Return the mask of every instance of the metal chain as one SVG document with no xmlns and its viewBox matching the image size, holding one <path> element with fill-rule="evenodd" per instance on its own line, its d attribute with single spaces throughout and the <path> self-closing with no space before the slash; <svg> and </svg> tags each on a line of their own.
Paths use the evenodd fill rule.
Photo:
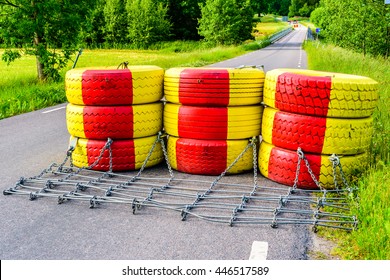
<svg viewBox="0 0 390 280">
<path fill-rule="evenodd" d="M 148 153 L 148 154 L 141 167 L 137 174 L 129 180 L 129 182 L 133 182 L 139 178 L 144 170 L 158 142 L 160 142 L 161 138 L 161 132 L 159 132 L 156 139 L 153 144 L 151 148 Z"/>
<path fill-rule="evenodd" d="M 108 149 L 111 150 L 111 146 L 113 142 L 113 140 L 109 138 L 108 139 L 103 148 L 102 148 L 98 157 L 90 166 L 85 167 L 81 167 L 77 169 L 77 171 L 69 173 L 64 179 L 61 179 L 61 181 L 66 180 L 73 176 L 77 175 L 83 170 L 90 170 L 94 168 L 101 160 L 105 151 Z M 111 159 L 110 159 L 110 168 L 112 168 L 112 164 Z M 112 154 L 110 152 L 110 158 L 111 158 L 112 158 Z"/>
<path fill-rule="evenodd" d="M 303 152 L 301 148 L 299 146 L 297 150 L 297 151 L 299 158 L 298 163 L 300 163 L 300 161 L 301 160 L 303 160 L 308 171 L 313 181 L 320 190 L 324 190 L 324 189 L 320 184 L 318 180 L 316 178 L 310 166 L 310 164 Z M 297 164 L 297 170 L 298 172 L 298 167 L 300 168 L 300 164 L 299 164 L 299 167 Z M 296 175 L 296 181 L 297 179 L 298 175 L 297 177 Z"/>
<path fill-rule="evenodd" d="M 233 223 L 236 221 L 238 212 L 242 212 L 249 201 L 251 197 L 255 196 L 258 187 L 257 168 L 257 159 L 258 161 L 257 154 L 257 144 L 256 146 L 257 139 L 258 138 L 254 137 L 250 140 L 250 142 L 249 146 L 252 146 L 252 150 L 253 172 L 253 188 L 249 195 L 249 198 L 244 195 L 242 196 L 241 200 L 241 204 L 237 206 L 233 209 L 229 224 L 231 226 L 233 226 Z"/>
<path fill-rule="evenodd" d="M 297 189 L 298 185 L 298 183 L 300 171 L 301 162 L 304 157 L 304 155 L 300 147 L 299 146 L 297 150 L 298 158 L 298 159 L 296 171 L 296 175 L 294 180 L 293 187 L 294 190 Z"/>
<path fill-rule="evenodd" d="M 202 194 L 197 194 L 196 198 L 192 204 L 188 204 L 181 212 L 181 216 L 183 221 L 186 220 L 187 215 L 192 208 L 200 201 L 204 199 L 208 195 L 212 192 L 213 189 L 217 184 L 226 174 L 239 160 L 243 158 L 244 154 L 248 151 L 248 149 L 254 145 L 255 141 L 250 140 L 248 144 L 245 148 L 229 166 L 211 183 L 209 188 Z M 255 138 L 254 136 L 252 139 Z"/>
<path fill-rule="evenodd" d="M 242 159 L 244 155 L 248 150 L 248 149 L 254 145 L 255 141 L 250 140 L 248 144 L 245 148 L 230 165 L 214 180 L 210 187 L 210 191 L 229 171 L 231 168 L 235 166 L 238 161 Z M 255 138 L 254 136 L 252 139 Z"/>
<path fill-rule="evenodd" d="M 254 188 L 252 192 L 251 191 L 251 196 L 254 195 L 258 186 L 258 163 L 257 148 L 256 141 L 257 143 L 257 138 L 255 137 L 253 137 L 251 141 L 252 145 L 253 157 L 253 180 Z"/>
<path fill-rule="evenodd" d="M 69 147 L 66 153 L 66 156 L 61 164 L 57 167 L 57 171 L 61 172 L 62 171 L 64 166 L 69 159 L 70 163 L 70 166 L 72 169 L 73 165 L 73 160 L 72 155 L 77 145 L 78 139 L 80 138 L 76 137 L 72 137 L 71 141 L 70 142 Z"/>
<path fill-rule="evenodd" d="M 174 176 L 173 171 L 171 165 L 169 161 L 168 155 L 166 147 L 164 140 L 165 137 L 170 137 L 166 134 L 164 135 L 162 135 L 160 140 L 164 156 L 170 176 L 170 181 L 174 179 Z"/>
<path fill-rule="evenodd" d="M 120 203 L 130 205 L 134 214 L 142 205 L 181 212 L 182 221 L 186 219 L 187 215 L 193 215 L 202 219 L 229 224 L 229 225 L 250 223 L 255 224 L 270 224 L 275 228 L 284 224 L 312 224 L 315 231 L 320 226 L 325 226 L 350 230 L 350 225 L 356 228 L 357 220 L 355 216 L 347 216 L 343 214 L 318 211 L 325 204 L 341 211 L 347 211 L 343 204 L 331 198 L 326 198 L 327 193 L 332 192 L 320 187 L 324 195 L 316 200 L 310 199 L 306 196 L 292 195 L 298 185 L 299 174 L 302 160 L 304 161 L 311 176 L 315 178 L 309 163 L 301 149 L 297 149 L 298 159 L 296 174 L 293 187 L 288 189 L 287 195 L 280 194 L 286 190 L 281 188 L 274 193 L 263 193 L 263 187 L 258 190 L 257 137 L 252 138 L 237 158 L 213 182 L 203 181 L 198 181 L 206 184 L 206 191 L 199 188 L 192 189 L 190 194 L 189 189 L 170 184 L 174 177 L 172 168 L 169 162 L 167 150 L 164 140 L 165 134 L 159 133 L 140 170 L 134 177 L 127 175 L 116 174 L 117 178 L 110 181 L 104 178 L 112 173 L 113 166 L 111 145 L 113 141 L 109 138 L 94 163 L 87 167 L 80 168 L 74 172 L 67 168 L 64 172 L 52 173 L 56 176 L 61 175 L 63 179 L 53 179 L 41 178 L 46 173 L 51 171 L 56 164 L 52 165 L 37 176 L 31 178 L 36 180 L 21 178 L 14 188 L 3 192 L 5 194 L 23 194 L 28 195 L 31 201 L 39 197 L 57 197 L 59 203 L 68 200 L 88 201 L 91 209 L 102 203 Z M 249 194 L 240 192 L 236 190 L 214 189 L 217 184 L 244 155 L 252 147 L 253 160 L 253 188 Z M 127 188 L 129 180 L 136 180 L 140 177 L 156 146 L 160 141 L 170 176 L 168 184 L 165 185 L 143 182 L 144 177 L 138 182 L 134 182 L 134 186 Z M 80 171 L 93 169 L 101 160 L 106 149 L 108 150 L 110 159 L 109 172 L 89 171 L 85 174 Z M 227 215 L 220 216 L 213 214 L 209 215 L 204 213 L 207 208 L 213 208 L 232 211 Z M 106 196 L 102 197 L 98 194 L 83 194 L 79 192 L 89 187 L 93 190 L 106 191 Z M 262 207 L 250 202 L 264 201 L 278 204 L 270 207 Z M 295 209 L 293 205 L 297 202 L 310 206 L 310 210 Z M 65 161 L 59 165 L 60 169 L 65 169 L 65 163 L 71 157 L 73 150 L 70 146 Z M 172 198 L 195 198 L 189 205 L 187 201 L 172 201 Z M 218 202 L 218 199 L 237 199 L 241 199 L 239 204 L 231 202 Z M 296 218 L 280 216 L 286 213 L 300 215 Z M 246 217 L 244 213 L 260 213 L 255 216 Z M 344 177 L 340 164 L 335 164 L 335 168 L 340 167 L 340 174 Z M 102 174 L 96 179 L 90 177 L 94 174 Z M 303 215 L 312 215 L 310 219 L 300 217 Z M 232 185 L 220 182 L 221 186 Z M 195 207 L 201 211 L 190 211 Z M 334 219 L 327 219 L 322 217 L 333 217 Z M 139 193 L 143 194 L 141 200 L 139 197 Z M 171 187 L 168 191 L 164 191 L 167 187 Z M 157 197 L 157 193 L 161 194 L 161 198 Z M 70 177 L 78 175 L 77 179 Z M 167 196 L 167 200 L 160 199 Z M 265 213 L 270 216 L 261 216 Z M 353 221 L 346 220 L 352 217 Z"/>
<path fill-rule="evenodd" d="M 120 63 L 117 68 L 118 69 L 128 69 L 128 66 L 129 62 L 127 61 L 123 61 L 125 62 Z"/>
<path fill-rule="evenodd" d="M 339 168 L 340 176 L 341 179 L 343 183 L 347 190 L 351 191 L 351 189 L 346 179 L 346 177 L 342 169 L 342 165 L 341 164 L 340 159 L 336 154 L 332 154 L 329 158 L 329 159 L 332 163 L 333 173 L 335 188 L 338 189 L 337 176 L 337 168 Z"/>
</svg>

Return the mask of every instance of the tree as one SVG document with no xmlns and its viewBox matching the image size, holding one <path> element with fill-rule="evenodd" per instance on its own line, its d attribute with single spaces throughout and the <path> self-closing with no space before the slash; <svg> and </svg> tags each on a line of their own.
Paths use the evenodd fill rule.
<svg viewBox="0 0 390 280">
<path fill-rule="evenodd" d="M 150 0 L 128 0 L 126 5 L 128 28 L 128 32 L 127 37 L 130 41 L 133 44 L 137 47 L 145 47 L 155 42 L 169 39 L 170 34 L 171 24 L 167 17 L 167 6 L 164 6 L 163 3 Z"/>
<path fill-rule="evenodd" d="M 106 2 L 106 0 L 96 0 L 96 4 L 94 9 L 90 13 L 87 17 L 83 28 L 80 35 L 84 43 L 88 46 L 96 47 L 106 42 L 106 33 L 107 32 L 106 27 L 106 23 L 104 14 L 104 10 Z"/>
<path fill-rule="evenodd" d="M 181 40 L 196 40 L 200 39 L 197 28 L 198 26 L 198 20 L 201 16 L 200 5 L 198 4 L 204 4 L 206 0 L 188 0 L 184 1 L 172 0 L 167 0 L 168 8 L 168 16 L 172 24 L 172 32 L 173 38 Z"/>
<path fill-rule="evenodd" d="M 315 10 L 312 14 L 311 20 L 322 29 L 321 33 L 327 40 L 339 46 L 361 52 L 365 54 L 370 53 L 376 55 L 388 56 L 390 51 L 390 25 L 389 21 L 390 15 L 390 7 L 379 0 L 347 0 L 343 1 L 333 0 L 322 0 L 320 7 Z"/>
<path fill-rule="evenodd" d="M 204 37 L 206 41 L 216 44 L 228 45 L 231 44 L 236 44 L 248 39 L 252 38 L 253 22 L 253 17 L 254 13 L 249 0 L 206 0 L 205 4 L 201 6 L 201 12 L 202 16 L 199 20 L 199 34 Z"/>
<path fill-rule="evenodd" d="M 289 10 L 289 16 L 303 16 L 308 17 L 313 10 L 317 7 L 320 1 L 321 0 L 291 0 L 291 4 Z"/>
<path fill-rule="evenodd" d="M 264 0 L 253 0 L 251 1 L 253 10 L 257 13 L 260 18 L 261 13 L 265 14 L 269 13 L 269 7 L 268 2 L 270 1 Z"/>
<path fill-rule="evenodd" d="M 56 80 L 60 79 L 59 70 L 66 66 L 67 62 L 70 58 L 77 48 L 78 38 L 79 33 L 85 18 L 93 6 L 94 0 L 0 0 L 0 6 L 2 18 L 0 22 L 0 36 L 8 48 L 2 55 L 2 59 L 8 63 L 10 63 L 24 54 L 32 55 L 36 56 L 37 74 L 39 80 L 43 81 L 49 78 Z M 17 47 L 17 50 L 9 49 Z"/>
<path fill-rule="evenodd" d="M 108 43 L 113 44 L 122 44 L 126 43 L 127 39 L 127 21 L 126 4 L 127 0 L 107 0 L 103 10 L 104 11 L 105 27 L 105 36 Z"/>
</svg>

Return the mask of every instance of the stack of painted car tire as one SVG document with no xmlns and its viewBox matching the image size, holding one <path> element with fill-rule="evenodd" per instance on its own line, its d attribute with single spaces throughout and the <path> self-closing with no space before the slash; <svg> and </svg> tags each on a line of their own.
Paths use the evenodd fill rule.
<svg viewBox="0 0 390 280">
<path fill-rule="evenodd" d="M 307 159 L 315 177 L 322 187 L 329 188 L 334 187 L 334 175 L 330 156 L 336 154 L 340 160 L 340 163 L 345 174 L 350 175 L 364 169 L 367 163 L 367 152 L 373 130 L 373 120 L 371 116 L 375 108 L 378 97 L 377 82 L 369 78 L 360 76 L 306 70 L 290 69 L 276 69 L 268 72 L 267 71 L 264 88 L 264 102 L 266 106 L 263 116 L 262 135 L 263 141 L 260 147 L 259 158 L 259 167 L 262 174 L 273 181 L 292 186 L 295 180 L 298 161 L 297 148 L 301 148 Z M 298 181 L 298 188 L 317 188 L 303 160 L 300 166 Z"/>
<path fill-rule="evenodd" d="M 224 68 L 173 68 L 165 71 L 164 84 L 164 92 L 167 102 L 164 108 L 164 127 L 168 137 L 168 159 L 173 169 L 186 173 L 206 175 L 220 175 L 237 158 L 247 145 L 250 138 L 260 135 L 262 111 L 261 103 L 264 83 L 264 71 L 256 68 L 244 68 L 240 69 Z M 233 174 L 240 173 L 253 168 L 252 153 L 247 153 L 227 172 Z"/>
<path fill-rule="evenodd" d="M 71 135 L 71 144 L 76 137 L 76 145 L 72 155 L 73 164 L 77 167 L 94 167 L 91 169 L 106 171 L 110 170 L 110 155 L 111 157 L 112 171 L 135 170 L 141 168 L 162 127 L 163 102 L 162 104 L 164 69 L 154 66 L 134 66 L 124 69 L 73 69 L 67 72 L 65 80 L 66 95 L 69 102 L 66 111 L 66 118 L 68 130 Z M 155 165 L 163 161 L 163 153 L 159 142 L 150 157 L 146 167 Z M 99 159 L 99 155 L 109 139 L 113 140 L 110 149 L 106 149 Z"/>
</svg>

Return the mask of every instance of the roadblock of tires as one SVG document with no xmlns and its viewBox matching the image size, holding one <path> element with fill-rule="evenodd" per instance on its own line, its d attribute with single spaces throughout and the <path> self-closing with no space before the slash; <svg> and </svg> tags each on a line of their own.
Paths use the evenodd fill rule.
<svg viewBox="0 0 390 280">
<path fill-rule="evenodd" d="M 112 171 L 136 170 L 141 167 L 154 144 L 162 127 L 163 103 L 160 101 L 163 95 L 163 86 L 164 70 L 156 66 L 132 66 L 125 69 L 73 69 L 67 72 L 65 79 L 66 96 L 69 102 L 66 109 L 67 128 L 71 136 L 71 143 L 77 138 L 75 148 L 72 154 L 73 164 L 77 167 L 90 167 L 94 170 L 108 171 L 110 167 L 110 151 L 112 162 Z M 159 142 L 148 160 L 146 167 L 155 165 L 163 161 L 163 152 Z M 109 138 L 113 141 L 110 148 L 101 153 Z"/>
<path fill-rule="evenodd" d="M 264 89 L 264 104 L 267 106 L 264 111 L 262 130 L 263 141 L 260 147 L 259 158 L 259 164 L 260 172 L 266 177 L 277 182 L 292 186 L 294 183 L 298 161 L 297 148 L 301 148 L 305 155 L 316 179 L 324 188 L 332 188 L 334 184 L 334 174 L 329 155 L 338 154 L 344 173 L 349 175 L 363 170 L 367 163 L 367 152 L 373 130 L 373 120 L 371 116 L 376 105 L 378 97 L 377 82 L 367 77 L 307 70 L 289 69 L 276 69 L 266 73 Z M 298 187 L 305 188 L 317 188 L 303 161 L 299 169 Z"/>
<path fill-rule="evenodd" d="M 262 112 L 261 102 L 265 75 L 262 70 L 254 68 L 233 69 L 229 68 L 220 69 L 212 68 L 173 68 L 165 71 L 164 82 L 164 92 L 167 103 L 164 108 L 164 127 L 168 136 L 168 159 L 172 167 L 176 170 L 187 173 L 206 175 L 220 175 L 238 157 L 248 144 L 248 138 L 260 135 Z M 246 153 L 228 172 L 232 174 L 240 173 L 253 168 L 252 154 Z"/>
</svg>

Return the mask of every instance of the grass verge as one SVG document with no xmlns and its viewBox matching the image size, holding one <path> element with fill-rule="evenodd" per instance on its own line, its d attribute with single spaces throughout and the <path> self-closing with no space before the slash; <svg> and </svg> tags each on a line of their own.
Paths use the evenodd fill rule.
<svg viewBox="0 0 390 280">
<path fill-rule="evenodd" d="M 160 42 L 153 45 L 147 50 L 102 49 L 84 50 L 78 62 L 77 67 L 117 66 L 123 62 L 127 61 L 131 65 L 156 65 L 166 69 L 174 67 L 199 67 L 232 58 L 250 51 L 256 50 L 264 47 L 269 44 L 269 40 L 263 39 L 264 40 L 256 39 L 255 41 L 247 42 L 240 46 L 224 46 L 211 47 L 204 43 L 196 41 L 188 41 Z M 59 103 L 66 102 L 63 81 L 58 83 L 37 83 L 36 78 L 35 57 L 29 56 L 25 56 L 8 66 L 4 62 L 0 62 L 0 119 L 54 105 Z M 266 37 L 282 29 L 287 24 L 277 21 L 273 16 L 265 17 L 268 22 L 260 23 L 257 30 Z M 61 73 L 63 78 L 74 62 L 70 62 L 68 68 Z M 3 52 L 0 48 L 0 57 Z"/>
<path fill-rule="evenodd" d="M 248 51 L 243 46 L 217 47 L 210 48 L 197 43 L 191 47 L 191 43 L 175 43 L 158 46 L 159 50 L 84 50 L 78 61 L 77 67 L 117 66 L 124 61 L 128 61 L 130 65 L 156 65 L 166 69 L 173 67 L 197 67 L 202 66 L 234 57 L 242 54 Z M 64 85 L 63 81 L 58 83 L 40 83 L 36 81 L 35 57 L 30 56 L 26 56 L 17 60 L 8 67 L 4 62 L 0 62 L 0 119 L 62 103 L 66 101 Z M 68 68 L 62 72 L 62 77 L 70 69 L 73 63 L 70 62 Z M 0 55 L 4 52 L 0 49 Z"/>
<path fill-rule="evenodd" d="M 344 259 L 390 259 L 390 132 L 390 111 L 388 107 L 390 99 L 390 62 L 382 58 L 366 56 L 333 46 L 316 42 L 308 42 L 305 46 L 309 61 L 309 68 L 317 70 L 339 72 L 370 77 L 378 81 L 380 98 L 376 109 L 373 114 L 374 122 L 374 133 L 370 149 L 370 167 L 355 184 L 358 186 L 357 198 L 351 200 L 351 215 L 356 215 L 359 221 L 358 229 L 350 233 L 335 230 L 321 229 L 321 235 L 338 243 L 333 252 Z"/>
</svg>

